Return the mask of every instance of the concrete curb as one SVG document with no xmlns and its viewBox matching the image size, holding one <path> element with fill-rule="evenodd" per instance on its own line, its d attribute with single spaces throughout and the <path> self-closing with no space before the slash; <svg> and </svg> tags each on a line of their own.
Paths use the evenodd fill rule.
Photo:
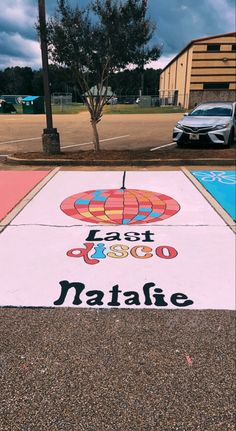
<svg viewBox="0 0 236 431">
<path fill-rule="evenodd" d="M 62 159 L 21 159 L 16 157 L 10 156 L 6 156 L 5 163 L 17 165 L 34 165 L 53 166 L 57 165 L 62 166 L 122 166 L 126 165 L 133 166 L 162 166 L 197 165 L 205 165 L 226 166 L 230 166 L 235 165 L 235 159 L 212 159 L 208 158 L 204 159 L 162 159 L 134 160 L 130 161 L 126 160 L 94 160 L 88 161 L 84 160 Z"/>
</svg>

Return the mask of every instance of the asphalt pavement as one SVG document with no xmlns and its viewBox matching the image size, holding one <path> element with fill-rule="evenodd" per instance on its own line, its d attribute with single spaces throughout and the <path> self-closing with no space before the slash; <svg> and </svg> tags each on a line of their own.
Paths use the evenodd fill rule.
<svg viewBox="0 0 236 431">
<path fill-rule="evenodd" d="M 124 310 L 68 309 L 45 310 L 29 309 L 0 309 L 1 323 L 0 355 L 1 373 L 1 429 L 5 431 L 190 431 L 235 431 L 234 412 L 234 321 L 233 312 L 224 311 Z"/>
</svg>

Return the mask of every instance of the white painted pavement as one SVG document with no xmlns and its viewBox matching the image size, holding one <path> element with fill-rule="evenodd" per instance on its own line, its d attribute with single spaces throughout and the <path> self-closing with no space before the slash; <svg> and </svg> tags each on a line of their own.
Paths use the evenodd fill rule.
<svg viewBox="0 0 236 431">
<path fill-rule="evenodd" d="M 234 234 L 194 186 L 182 172 L 127 172 L 126 189 L 147 190 L 168 195 L 179 203 L 181 208 L 176 214 L 162 221 L 148 224 L 118 225 L 102 225 L 84 222 L 66 215 L 60 208 L 61 202 L 73 194 L 96 189 L 120 189 L 122 182 L 123 172 L 59 172 L 33 199 L 13 221 L 0 236 L 1 287 L 0 292 L 0 306 L 56 306 L 110 308 L 185 309 L 233 309 L 235 301 L 234 268 Z"/>
</svg>

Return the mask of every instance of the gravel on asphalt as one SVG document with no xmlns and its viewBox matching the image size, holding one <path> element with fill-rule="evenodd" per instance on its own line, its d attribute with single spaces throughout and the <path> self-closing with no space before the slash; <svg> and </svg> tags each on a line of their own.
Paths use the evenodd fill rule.
<svg viewBox="0 0 236 431">
<path fill-rule="evenodd" d="M 0 400 L 0 430 L 5 431 L 203 431 L 235 431 L 233 414 L 234 410 L 234 330 L 233 311 L 131 310 L 104 310 L 72 308 L 54 309 L 2 309 L 0 311 L 1 330 L 0 345 Z"/>
</svg>

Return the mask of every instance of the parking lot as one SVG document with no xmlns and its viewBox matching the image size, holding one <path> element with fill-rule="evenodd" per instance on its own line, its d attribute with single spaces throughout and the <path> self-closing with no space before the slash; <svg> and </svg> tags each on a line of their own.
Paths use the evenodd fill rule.
<svg viewBox="0 0 236 431">
<path fill-rule="evenodd" d="M 181 113 L 172 114 L 164 114 L 104 115 L 98 127 L 100 136 L 102 149 L 118 149 L 116 150 L 150 148 L 158 146 L 166 145 L 172 142 L 172 130 L 174 125 L 182 117 Z M 43 128 L 46 127 L 45 122 L 45 115 L 2 115 L 0 123 L 0 154 L 7 154 L 19 151 L 41 151 L 41 136 Z M 68 115 L 69 114 L 54 115 L 54 125 L 58 130 L 63 151 L 68 151 L 87 150 L 92 148 L 92 129 L 90 125 L 89 115 L 86 111 L 81 113 Z"/>
</svg>

